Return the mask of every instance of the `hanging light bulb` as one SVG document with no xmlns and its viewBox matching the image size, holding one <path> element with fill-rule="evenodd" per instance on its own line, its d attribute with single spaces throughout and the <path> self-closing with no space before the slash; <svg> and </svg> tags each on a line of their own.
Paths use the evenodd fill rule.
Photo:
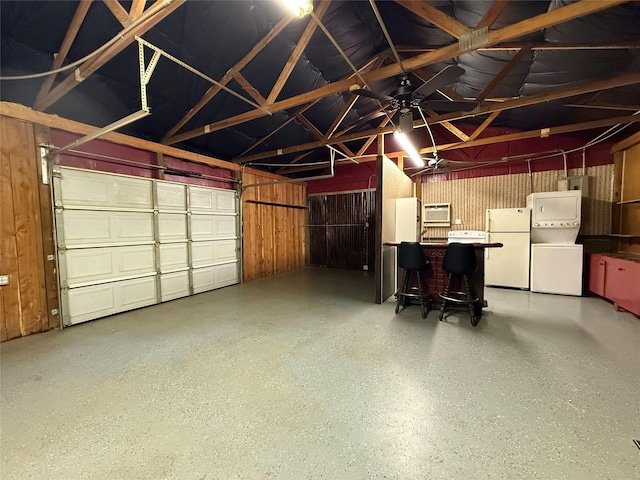
<svg viewBox="0 0 640 480">
<path fill-rule="evenodd" d="M 424 161 L 422 159 L 410 141 L 406 134 L 400 131 L 394 131 L 394 136 L 399 142 L 403 148 L 412 159 L 416 165 L 416 166 L 421 167 L 425 165 Z"/>
<path fill-rule="evenodd" d="M 313 11 L 313 4 L 311 0 L 282 0 L 285 4 L 297 17 L 302 18 L 309 14 Z"/>
</svg>

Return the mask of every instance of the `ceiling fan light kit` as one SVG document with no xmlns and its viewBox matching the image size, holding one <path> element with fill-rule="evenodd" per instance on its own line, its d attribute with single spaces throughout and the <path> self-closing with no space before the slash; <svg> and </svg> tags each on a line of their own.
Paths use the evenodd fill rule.
<svg viewBox="0 0 640 480">
<path fill-rule="evenodd" d="M 404 132 L 398 130 L 394 131 L 394 136 L 398 141 L 402 147 L 412 159 L 417 167 L 424 167 L 424 162 L 413 145 L 411 143 L 409 139 Z"/>
</svg>

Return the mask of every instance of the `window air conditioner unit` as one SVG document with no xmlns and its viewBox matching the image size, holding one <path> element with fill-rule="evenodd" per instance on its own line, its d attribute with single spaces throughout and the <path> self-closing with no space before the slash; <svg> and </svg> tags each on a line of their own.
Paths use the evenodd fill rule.
<svg viewBox="0 0 640 480">
<path fill-rule="evenodd" d="M 451 207 L 449 203 L 444 204 L 425 204 L 423 211 L 423 224 L 427 227 L 447 227 L 451 225 L 450 216 Z"/>
</svg>

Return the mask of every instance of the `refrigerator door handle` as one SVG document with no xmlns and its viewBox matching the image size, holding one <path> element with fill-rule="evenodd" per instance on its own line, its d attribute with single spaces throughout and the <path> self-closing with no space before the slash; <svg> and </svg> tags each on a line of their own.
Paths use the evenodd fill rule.
<svg viewBox="0 0 640 480">
<path fill-rule="evenodd" d="M 490 257 L 489 256 L 490 248 L 486 248 L 484 249 L 485 253 L 485 260 L 489 260 Z M 491 238 L 490 233 L 487 233 L 486 238 L 487 243 L 491 243 Z"/>
</svg>

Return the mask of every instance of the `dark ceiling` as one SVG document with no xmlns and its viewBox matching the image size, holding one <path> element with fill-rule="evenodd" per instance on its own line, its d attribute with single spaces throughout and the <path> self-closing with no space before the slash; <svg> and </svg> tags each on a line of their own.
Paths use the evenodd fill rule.
<svg viewBox="0 0 640 480">
<path fill-rule="evenodd" d="M 240 163 L 261 161 L 285 165 L 327 159 L 326 142 L 353 156 L 362 153 L 382 123 L 388 133 L 398 119 L 366 96 L 354 97 L 348 86 L 355 84 L 391 96 L 398 86 L 398 73 L 410 70 L 413 89 L 447 65 L 459 65 L 465 71 L 458 79 L 427 98 L 444 101 L 484 98 L 474 111 L 454 113 L 443 102 L 428 115 L 437 139 L 441 121 L 449 120 L 456 125 L 480 124 L 495 112 L 491 125 L 525 131 L 632 115 L 640 108 L 640 2 L 548 1 L 330 1 L 314 3 L 315 18 L 292 19 L 279 0 L 241 1 L 159 0 L 145 4 L 150 19 L 136 25 L 144 1 L 1 1 L 1 76 L 6 77 L 49 71 L 68 34 L 73 40 L 63 65 L 79 60 L 129 28 L 115 44 L 122 52 L 110 57 L 108 48 L 79 66 L 79 77 L 86 78 L 69 90 L 62 88 L 71 69 L 57 75 L 53 90 L 64 94 L 52 103 L 45 93 L 36 101 L 45 77 L 0 82 L 2 99 L 101 127 L 139 110 L 141 101 L 138 45 L 129 31 L 191 67 L 191 71 L 166 57 L 160 59 L 147 87 L 151 115 L 119 130 L 125 133 Z M 214 85 L 211 80 L 224 83 L 246 101 L 222 89 L 193 114 L 186 116 Z M 270 32 L 287 25 L 254 56 L 250 53 Z M 74 17 L 84 4 L 89 8 L 74 39 Z M 145 63 L 149 64 L 154 50 L 145 46 Z M 279 93 L 273 89 L 280 78 L 285 80 Z M 532 105 L 518 106 L 521 99 L 530 97 Z M 417 109 L 412 109 L 417 128 L 421 118 Z M 387 28 L 393 47 L 388 43 L 381 24 Z M 349 63 L 331 41 L 338 43 Z M 605 127 L 588 132 L 594 137 Z M 486 36 L 478 26 L 490 27 Z M 358 78 L 351 67 L 362 69 Z M 251 59 L 246 65 L 238 64 L 244 58 Z M 287 78 L 286 64 L 293 67 Z M 286 174 L 288 169 L 270 168 Z"/>
</svg>

